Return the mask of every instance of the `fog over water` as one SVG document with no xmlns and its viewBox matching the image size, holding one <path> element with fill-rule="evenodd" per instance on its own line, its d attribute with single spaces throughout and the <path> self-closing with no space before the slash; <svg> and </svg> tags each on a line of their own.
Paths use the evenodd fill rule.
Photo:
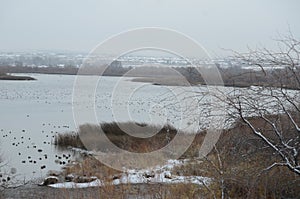
<svg viewBox="0 0 300 199">
<path fill-rule="evenodd" d="M 134 28 L 149 26 L 170 28 L 181 32 L 193 38 L 203 45 L 213 56 L 220 56 L 228 54 L 221 48 L 238 50 L 246 50 L 247 45 L 254 47 L 261 44 L 271 47 L 275 46 L 271 40 L 278 37 L 278 33 L 285 34 L 290 29 L 295 36 L 300 35 L 300 28 L 298 24 L 300 2 L 296 0 L 285 1 L 279 0 L 257 0 L 249 1 L 231 0 L 227 1 L 209 0 L 192 0 L 188 1 L 178 0 L 104 0 L 74 1 L 68 0 L 64 1 L 56 0 L 49 1 L 29 0 L 25 1 L 11 0 L 1 0 L 0 5 L 0 23 L 1 27 L 0 44 L 0 50 L 6 50 L 17 51 L 34 49 L 55 50 L 71 50 L 88 52 L 100 42 L 117 33 Z"/>
</svg>

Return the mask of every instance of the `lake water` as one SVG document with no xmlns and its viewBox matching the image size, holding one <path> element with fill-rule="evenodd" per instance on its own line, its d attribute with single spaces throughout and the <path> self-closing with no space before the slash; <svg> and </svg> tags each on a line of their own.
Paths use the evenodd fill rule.
<svg viewBox="0 0 300 199">
<path fill-rule="evenodd" d="M 28 74 L 38 80 L 34 81 L 6 81 L 0 80 L 0 149 L 2 161 L 0 168 L 0 173 L 4 178 L 6 173 L 14 173 L 15 179 L 23 182 L 31 179 L 45 176 L 49 170 L 58 170 L 73 159 L 77 158 L 78 154 L 67 151 L 58 150 L 53 144 L 55 134 L 67 132 L 76 131 L 73 113 L 74 109 L 81 118 L 75 122 L 79 125 L 86 123 L 119 122 L 132 121 L 151 124 L 162 125 L 169 123 L 179 129 L 194 132 L 207 126 L 209 122 L 208 118 L 211 110 L 207 104 L 211 98 L 207 93 L 207 86 L 191 87 L 181 87 L 159 86 L 146 83 L 132 82 L 130 78 L 108 77 L 84 76 L 82 79 L 94 81 L 99 79 L 95 94 L 87 93 L 88 85 L 83 84 L 79 93 L 80 97 L 73 101 L 73 89 L 76 76 L 62 75 Z M 276 103 L 272 103 L 268 98 L 261 102 L 267 105 L 266 110 L 276 107 Z M 220 88 L 226 95 L 232 88 Z M 288 91 L 293 95 L 300 92 Z M 239 89 L 239 91 L 247 91 L 250 89 Z"/>
<path fill-rule="evenodd" d="M 53 144 L 55 134 L 60 133 L 75 131 L 76 129 L 74 122 L 72 110 L 72 98 L 73 86 L 76 76 L 66 75 L 58 75 L 30 74 L 38 81 L 0 81 L 0 108 L 1 112 L 0 117 L 0 147 L 3 163 L 7 164 L 1 167 L 1 173 L 16 173 L 16 179 L 25 181 L 32 178 L 44 176 L 50 170 L 58 170 L 75 156 L 68 151 L 58 151 Z M 131 82 L 130 78 L 106 77 L 101 77 L 97 89 L 95 97 L 95 104 L 84 105 L 75 103 L 74 106 L 79 106 L 82 115 L 85 120 L 78 123 L 81 124 L 88 122 L 93 122 L 88 117 L 84 117 L 86 111 L 93 109 L 96 114 L 98 123 L 116 121 L 131 121 L 160 124 L 172 123 L 177 128 L 181 120 L 180 126 L 189 125 L 194 122 L 187 119 L 182 119 L 182 104 L 188 105 L 189 109 L 183 110 L 192 112 L 200 107 L 192 107 L 191 98 L 186 95 L 182 95 L 183 91 L 192 90 L 195 88 L 183 88 L 156 86 L 146 83 Z M 85 96 L 83 88 L 82 95 L 89 98 L 94 96 Z M 97 77 L 87 76 L 84 78 L 99 78 Z M 115 85 L 122 85 L 119 90 Z M 181 115 L 177 112 L 181 109 Z"/>
<path fill-rule="evenodd" d="M 1 136 L 0 147 L 3 161 L 8 165 L 0 170 L 3 172 L 9 172 L 11 168 L 16 168 L 17 172 L 17 179 L 27 180 L 33 177 L 37 177 L 44 176 L 49 169 L 59 169 L 61 166 L 60 162 L 54 161 L 65 152 L 60 151 L 56 151 L 52 142 L 56 133 L 74 130 L 74 124 L 72 121 L 72 109 L 70 97 L 72 94 L 72 82 L 75 78 L 71 76 L 45 75 L 33 75 L 38 81 L 0 81 L 0 108 L 1 112 L 0 119 L 0 126 Z M 41 169 L 45 165 L 46 169 Z"/>
</svg>

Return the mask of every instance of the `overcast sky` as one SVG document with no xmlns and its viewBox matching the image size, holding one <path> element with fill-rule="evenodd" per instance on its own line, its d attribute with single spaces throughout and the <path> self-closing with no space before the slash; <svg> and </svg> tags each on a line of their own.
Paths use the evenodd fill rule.
<svg viewBox="0 0 300 199">
<path fill-rule="evenodd" d="M 126 30 L 145 26 L 170 28 L 181 32 L 193 38 L 199 42 L 213 55 L 224 55 L 222 48 L 238 50 L 245 50 L 247 45 L 254 47 L 261 44 L 272 47 L 272 39 L 277 37 L 278 33 L 285 34 L 290 28 L 294 35 L 300 37 L 300 27 L 299 23 L 300 15 L 300 0 L 294 0 L 172 0 L 0 0 L 0 51 L 18 51 L 35 49 L 40 50 L 72 50 L 88 52 L 100 42 L 113 35 Z"/>
</svg>

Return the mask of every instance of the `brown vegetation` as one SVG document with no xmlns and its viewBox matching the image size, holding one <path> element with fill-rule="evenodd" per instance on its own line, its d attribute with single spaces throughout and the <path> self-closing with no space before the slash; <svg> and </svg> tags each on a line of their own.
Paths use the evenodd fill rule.
<svg viewBox="0 0 300 199">
<path fill-rule="evenodd" d="M 119 148 L 130 151 L 135 152 L 141 153 L 153 151 L 161 148 L 167 144 L 178 133 L 176 129 L 170 125 L 166 125 L 162 127 L 156 126 L 155 125 L 139 124 L 131 122 L 125 123 L 104 123 L 100 125 L 95 125 L 87 124 L 80 126 L 79 131 L 75 132 L 60 134 L 55 137 L 55 145 L 62 147 L 68 147 L 68 146 L 81 148 L 86 149 L 84 145 L 81 140 L 83 139 L 85 144 L 91 147 L 95 150 L 105 152 L 107 140 L 103 137 L 104 133 L 110 141 Z M 149 138 L 141 138 L 141 134 L 143 137 L 150 136 Z M 156 135 L 151 136 L 152 132 Z M 125 132 L 130 132 L 130 135 Z"/>
<path fill-rule="evenodd" d="M 223 195 L 226 198 L 283 198 L 287 197 L 296 198 L 300 196 L 300 178 L 288 170 L 287 168 L 279 167 L 267 169 L 272 163 L 280 158 L 265 143 L 252 133 L 250 128 L 238 121 L 235 126 L 228 130 L 224 130 L 215 148 L 205 159 L 198 159 L 198 152 L 206 132 L 198 133 L 195 137 L 194 142 L 181 158 L 190 159 L 185 165 L 175 167 L 173 171 L 174 175 L 183 175 L 188 176 L 195 175 L 211 177 L 213 182 L 208 186 L 196 187 L 189 185 L 180 184 L 176 186 L 169 186 L 175 188 L 169 190 L 170 193 L 177 192 L 185 193 L 191 197 L 199 196 L 199 189 L 204 198 L 219 198 Z M 127 150 L 136 150 L 146 151 L 153 150 L 165 143 L 162 139 L 166 138 L 166 129 L 171 128 L 174 135 L 177 131 L 169 126 L 164 126 L 157 136 L 151 137 L 148 143 L 144 138 L 140 140 L 132 137 L 127 137 L 116 123 L 106 124 L 101 125 L 108 136 L 115 144 Z M 69 167 L 64 171 L 64 175 L 71 174 L 69 173 L 87 176 L 96 176 L 102 179 L 112 180 L 112 176 L 118 175 L 120 172 L 112 169 L 104 165 L 92 157 L 87 157 L 79 164 Z M 263 133 L 269 134 L 268 124 L 256 118 L 249 119 L 258 127 L 264 129 Z M 77 140 L 80 136 L 76 135 L 70 140 L 65 139 L 64 142 L 57 142 L 57 144 L 70 145 L 81 147 L 81 143 Z M 100 128 L 100 126 L 85 125 L 80 129 L 85 132 L 89 129 L 94 128 Z M 290 131 L 292 137 L 294 132 Z M 268 116 L 271 118 L 275 116 Z"/>
<path fill-rule="evenodd" d="M 210 188 L 214 193 L 217 198 L 221 198 L 223 193 L 224 198 L 296 198 L 300 197 L 300 177 L 292 172 L 286 167 L 275 167 L 269 168 L 273 163 L 280 160 L 280 156 L 273 151 L 270 147 L 257 136 L 253 134 L 250 128 L 245 124 L 238 122 L 233 128 L 224 131 L 214 149 L 206 158 L 196 161 L 192 161 L 188 164 L 176 167 L 174 170 L 175 173 L 181 173 L 184 175 L 198 175 L 211 177 L 213 181 Z M 271 134 L 269 124 L 257 117 L 249 119 L 256 127 L 262 129 L 263 134 Z M 293 136 L 295 130 L 289 129 L 289 136 Z M 288 120 L 283 117 L 281 121 L 285 121 L 288 129 Z M 268 116 L 271 118 L 276 116 Z"/>
</svg>

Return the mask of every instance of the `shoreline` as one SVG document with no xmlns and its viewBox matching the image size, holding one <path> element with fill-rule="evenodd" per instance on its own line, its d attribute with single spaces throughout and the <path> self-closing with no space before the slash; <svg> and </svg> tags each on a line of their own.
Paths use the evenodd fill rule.
<svg viewBox="0 0 300 199">
<path fill-rule="evenodd" d="M 4 74 L 0 74 L 0 80 L 10 80 L 25 81 L 29 81 L 36 80 L 35 78 L 28 76 L 20 76 L 10 75 Z"/>
</svg>

